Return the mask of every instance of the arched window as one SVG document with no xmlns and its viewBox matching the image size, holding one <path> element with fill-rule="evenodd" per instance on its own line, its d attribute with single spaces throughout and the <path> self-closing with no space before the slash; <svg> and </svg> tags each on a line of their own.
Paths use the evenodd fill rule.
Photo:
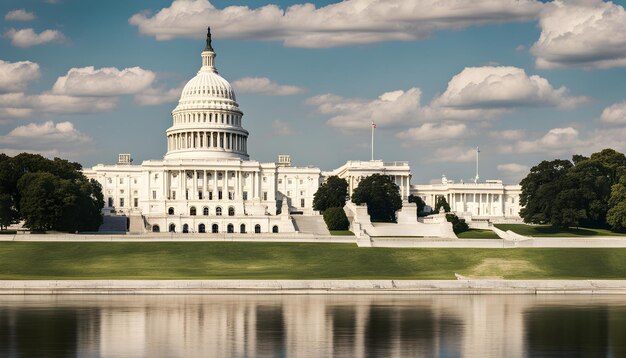
<svg viewBox="0 0 626 358">
<path fill-rule="evenodd" d="M 272 228 L 272 232 L 274 233 L 278 233 L 279 231 L 278 226 L 274 225 Z"/>
<path fill-rule="evenodd" d="M 240 227 L 240 233 L 246 233 L 246 228 L 245 224 L 241 224 Z"/>
<path fill-rule="evenodd" d="M 208 207 L 204 207 L 203 210 L 203 214 L 204 216 L 208 216 L 209 214 L 209 209 Z"/>
<path fill-rule="evenodd" d="M 183 227 L 182 233 L 183 231 L 183 233 L 187 233 L 189 232 L 189 228 L 188 224 L 184 224 Z"/>
<path fill-rule="evenodd" d="M 205 225 L 203 224 L 199 224 L 198 228 L 198 232 L 200 233 L 204 233 L 206 232 Z"/>
<path fill-rule="evenodd" d="M 219 232 L 219 228 L 217 224 L 213 224 L 212 227 L 212 233 L 217 233 Z"/>
<path fill-rule="evenodd" d="M 222 208 L 218 206 L 217 208 L 216 206 L 216 214 L 217 216 L 221 216 L 222 214 Z"/>
<path fill-rule="evenodd" d="M 190 215 L 192 216 L 196 216 L 196 209 L 193 205 L 190 209 Z"/>
<path fill-rule="evenodd" d="M 169 225 L 169 232 L 176 232 L 176 228 L 175 223 L 174 225 L 173 223 Z"/>
<path fill-rule="evenodd" d="M 158 232 L 156 233 L 160 232 L 160 228 L 159 225 L 153 225 L 152 228 L 152 232 Z"/>
<path fill-rule="evenodd" d="M 233 216 L 235 215 L 235 211 L 234 206 L 233 208 L 232 206 L 228 208 L 228 216 Z"/>
<path fill-rule="evenodd" d="M 255 227 L 255 233 L 261 233 L 261 226 L 258 224 L 256 224 Z"/>
<path fill-rule="evenodd" d="M 227 227 L 227 233 L 234 233 L 234 228 L 233 224 L 228 224 Z"/>
<path fill-rule="evenodd" d="M 174 215 L 174 209 L 175 208 L 172 207 L 168 208 L 168 215 Z"/>
</svg>

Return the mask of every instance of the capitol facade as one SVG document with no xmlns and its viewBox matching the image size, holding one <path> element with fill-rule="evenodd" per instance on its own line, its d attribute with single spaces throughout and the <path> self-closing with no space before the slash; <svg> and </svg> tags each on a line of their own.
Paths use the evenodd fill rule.
<svg viewBox="0 0 626 358">
<path fill-rule="evenodd" d="M 130 217 L 131 232 L 231 233 L 288 233 L 297 231 L 292 220 L 293 215 L 319 215 L 312 208 L 313 197 L 319 186 L 328 176 L 336 175 L 348 181 L 350 194 L 357 187 L 360 180 L 374 173 L 388 175 L 399 187 L 404 202 L 412 194 L 422 197 L 431 207 L 438 196 L 445 196 L 454 211 L 478 218 L 509 220 L 519 220 L 519 185 L 505 185 L 500 181 L 488 181 L 484 183 L 454 183 L 444 178 L 441 184 L 411 185 L 411 170 L 408 162 L 350 161 L 336 170 L 324 172 L 314 166 L 292 167 L 289 155 L 279 155 L 277 163 L 263 163 L 250 159 L 247 146 L 249 133 L 244 127 L 245 122 L 232 87 L 217 71 L 215 64 L 216 55 L 208 33 L 206 45 L 201 54 L 202 65 L 196 76 L 184 86 L 178 104 L 172 112 L 172 125 L 166 132 L 167 152 L 162 160 L 147 160 L 138 165 L 133 165 L 129 154 L 120 154 L 117 164 L 109 165 L 99 164 L 83 171 L 87 177 L 95 179 L 102 185 L 105 202 L 104 215 L 124 215 Z"/>
</svg>

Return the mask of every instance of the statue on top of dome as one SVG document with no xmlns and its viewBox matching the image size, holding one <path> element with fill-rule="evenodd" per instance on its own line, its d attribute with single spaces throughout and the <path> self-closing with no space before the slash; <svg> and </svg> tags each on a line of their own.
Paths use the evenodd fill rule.
<svg viewBox="0 0 626 358">
<path fill-rule="evenodd" d="M 212 47 L 211 41 L 212 41 L 210 29 L 210 27 L 208 27 L 207 33 L 206 46 L 204 50 L 205 51 L 214 51 Z"/>
</svg>

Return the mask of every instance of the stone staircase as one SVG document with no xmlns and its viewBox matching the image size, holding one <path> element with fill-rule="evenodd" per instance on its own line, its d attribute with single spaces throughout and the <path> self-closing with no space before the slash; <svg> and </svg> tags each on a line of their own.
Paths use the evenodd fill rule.
<svg viewBox="0 0 626 358">
<path fill-rule="evenodd" d="M 302 233 L 306 233 L 318 235 L 330 235 L 326 225 L 321 215 L 292 215 L 292 217 L 296 230 Z"/>
<path fill-rule="evenodd" d="M 103 218 L 103 222 L 98 231 L 100 233 L 127 233 L 127 216 L 104 215 Z"/>
</svg>

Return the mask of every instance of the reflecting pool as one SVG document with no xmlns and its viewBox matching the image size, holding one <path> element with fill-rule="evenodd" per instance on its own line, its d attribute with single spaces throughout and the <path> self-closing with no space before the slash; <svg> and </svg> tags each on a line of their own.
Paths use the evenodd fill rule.
<svg viewBox="0 0 626 358">
<path fill-rule="evenodd" d="M 626 357 L 626 298 L 619 296 L 542 296 L 506 295 L 490 296 L 448 295 L 238 295 L 189 296 L 163 295 L 159 296 L 0 296 L 0 357 L 599 357 Z"/>
</svg>

